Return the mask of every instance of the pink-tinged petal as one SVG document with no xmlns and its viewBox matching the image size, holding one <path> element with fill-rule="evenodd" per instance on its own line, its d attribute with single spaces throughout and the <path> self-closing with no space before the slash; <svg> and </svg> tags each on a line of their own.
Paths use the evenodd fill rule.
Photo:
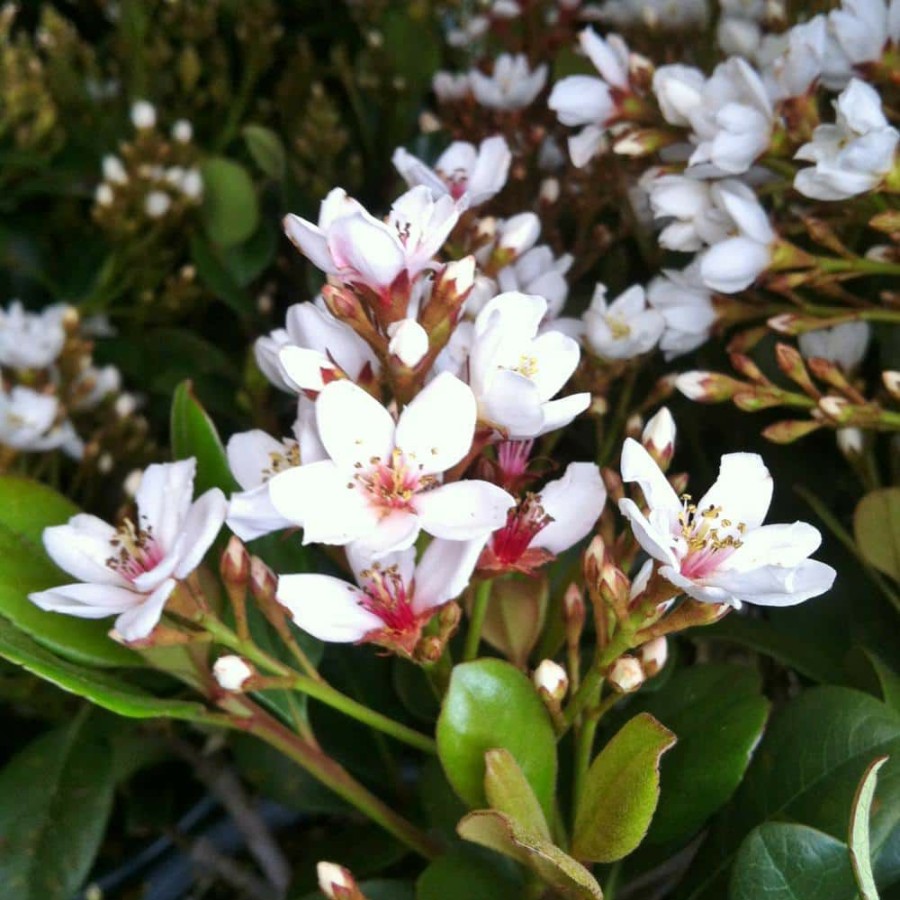
<svg viewBox="0 0 900 900">
<path fill-rule="evenodd" d="M 483 203 L 498 193 L 506 183 L 512 155 L 504 136 L 494 136 L 484 140 L 481 144 L 473 166 L 469 170 L 468 189 L 471 205 L 477 205 Z"/>
<path fill-rule="evenodd" d="M 402 510 L 396 510 L 378 521 L 376 525 L 354 541 L 356 552 L 373 560 L 378 560 L 388 555 L 411 547 L 418 537 L 421 527 L 418 516 L 413 513 Z"/>
<path fill-rule="evenodd" d="M 286 607 L 296 625 L 318 639 L 329 642 L 355 642 L 383 626 L 382 620 L 362 606 L 366 595 L 355 586 L 334 577 L 318 574 L 298 574 L 280 576 L 276 595 L 279 602 Z"/>
<path fill-rule="evenodd" d="M 139 640 L 147 637 L 157 625 L 161 617 L 166 603 L 176 585 L 176 581 L 172 578 L 162 583 L 140 604 L 133 607 L 120 615 L 115 621 L 115 631 L 127 642 Z"/>
<path fill-rule="evenodd" d="M 541 407 L 542 411 L 543 423 L 537 433 L 530 436 L 537 437 L 552 432 L 567 425 L 588 408 L 591 398 L 588 392 L 570 395 L 566 397 L 544 403 Z"/>
<path fill-rule="evenodd" d="M 408 404 L 401 414 L 396 429 L 396 445 L 414 463 L 417 470 L 426 475 L 446 471 L 466 456 L 471 447 L 477 415 L 476 402 L 471 388 L 448 371 L 437 376 Z"/>
<path fill-rule="evenodd" d="M 141 602 L 144 595 L 133 590 L 113 585 L 92 583 L 86 584 L 76 583 L 30 594 L 28 599 L 41 609 L 82 618 L 97 619 L 120 613 Z"/>
<path fill-rule="evenodd" d="M 333 224 L 328 233 L 328 247 L 335 262 L 339 267 L 339 273 L 358 274 L 366 284 L 378 288 L 388 287 L 405 268 L 405 253 L 399 237 L 391 232 L 385 224 L 367 215 L 356 214 L 343 217 Z"/>
<path fill-rule="evenodd" d="M 375 528 L 378 522 L 377 514 L 368 504 L 362 494 L 348 478 L 353 479 L 328 460 L 293 468 L 281 474 L 269 484 L 270 499 L 277 512 L 289 521 L 304 528 L 304 543 L 318 542 L 332 544 L 344 544 L 361 537 Z"/>
<path fill-rule="evenodd" d="M 43 543 L 48 554 L 58 566 L 74 577 L 82 581 L 103 584 L 125 586 L 125 580 L 106 564 L 113 554 L 111 542 L 116 532 L 113 527 L 94 516 L 86 514 L 76 514 L 67 524 L 45 528 L 43 535 Z"/>
<path fill-rule="evenodd" d="M 257 429 L 236 434 L 229 439 L 226 450 L 229 467 L 234 477 L 243 489 L 250 490 L 263 484 L 265 473 L 271 467 L 273 455 L 281 455 L 286 451 L 283 444 L 263 431 Z"/>
<path fill-rule="evenodd" d="M 135 498 L 139 517 L 139 527 L 152 531 L 153 537 L 165 552 L 170 551 L 182 529 L 182 524 L 192 501 L 196 462 L 194 458 L 171 463 L 150 465 L 144 472 Z"/>
<path fill-rule="evenodd" d="M 230 498 L 226 523 L 233 533 L 243 541 L 247 542 L 270 533 L 288 528 L 292 524 L 278 513 L 271 501 L 269 494 L 269 485 L 266 483 L 247 491 L 232 494 Z"/>
<path fill-rule="evenodd" d="M 293 305 L 286 314 L 286 325 L 292 340 L 298 347 L 307 348 L 325 354 L 347 373 L 351 378 L 356 377 L 367 361 L 377 372 L 379 365 L 377 357 L 367 343 L 345 323 L 337 319 L 326 310 L 320 309 L 315 303 L 307 302 Z"/>
<path fill-rule="evenodd" d="M 539 431 L 544 422 L 540 394 L 537 386 L 526 376 L 511 370 L 501 370 L 495 374 L 490 383 L 489 389 L 479 397 L 479 420 L 497 427 L 508 432 L 510 436 L 521 437 L 534 437 Z"/>
<path fill-rule="evenodd" d="M 581 540 L 590 532 L 603 509 L 607 493 L 598 468 L 594 463 L 576 463 L 569 464 L 562 478 L 549 483 L 540 492 L 540 502 L 545 513 L 553 517 L 553 521 L 536 535 L 531 545 L 545 549 L 554 554 L 559 554 Z"/>
<path fill-rule="evenodd" d="M 358 463 L 368 467 L 372 458 L 387 459 L 394 448 L 395 423 L 385 408 L 367 392 L 352 382 L 341 380 L 327 384 L 316 401 L 316 419 L 320 438 L 331 459 L 342 469 L 352 473 Z"/>
<path fill-rule="evenodd" d="M 636 539 L 644 551 L 654 558 L 673 567 L 678 568 L 678 561 L 673 552 L 671 536 L 654 526 L 631 499 L 623 498 L 619 503 L 619 510 L 628 520 Z"/>
<path fill-rule="evenodd" d="M 741 608 L 741 600 L 730 592 L 712 584 L 694 581 L 683 576 L 677 569 L 670 566 L 662 566 L 659 571 L 662 577 L 694 599 L 704 603 L 717 604 L 727 604 L 735 608 Z"/>
<path fill-rule="evenodd" d="M 296 391 L 307 391 L 320 392 L 325 386 L 323 372 L 333 372 L 335 367 L 325 354 L 315 350 L 294 346 L 284 347 L 279 353 L 278 358 L 284 380 L 290 388 Z"/>
<path fill-rule="evenodd" d="M 459 596 L 469 583 L 473 572 L 486 541 L 486 535 L 472 540 L 452 540 L 434 539 L 425 551 L 416 569 L 413 608 L 417 615 L 437 607 Z"/>
<path fill-rule="evenodd" d="M 515 501 L 506 491 L 485 481 L 467 480 L 444 485 L 416 496 L 414 503 L 420 518 L 421 527 L 433 536 L 458 541 L 474 539 L 505 525 L 507 511 L 515 505 Z"/>
<path fill-rule="evenodd" d="M 763 522 L 771 502 L 773 490 L 773 480 L 761 457 L 752 453 L 734 453 L 724 455 L 721 460 L 719 474 L 715 483 L 697 503 L 697 508 L 701 512 L 711 507 L 721 507 L 723 517 L 731 520 L 736 525 L 741 522 L 749 529 L 757 528 Z"/>
<path fill-rule="evenodd" d="M 429 188 L 435 197 L 440 196 L 448 192 L 447 186 L 441 178 L 428 166 L 421 160 L 403 148 L 397 148 L 392 155 L 392 163 L 397 171 L 410 187 L 417 185 L 423 185 Z"/>
<path fill-rule="evenodd" d="M 804 560 L 800 565 L 790 568 L 774 565 L 763 566 L 744 572 L 718 570 L 709 580 L 710 584 L 747 603 L 766 606 L 792 606 L 825 593 L 830 589 L 836 576 L 834 568 L 815 560 Z"/>
<path fill-rule="evenodd" d="M 722 568 L 727 570 L 744 571 L 764 565 L 796 566 L 816 551 L 821 543 L 821 534 L 813 525 L 803 522 L 796 522 L 792 524 L 767 525 L 747 531 L 741 538 L 741 546 L 728 557 Z"/>
<path fill-rule="evenodd" d="M 204 493 L 191 507 L 185 520 L 182 533 L 183 539 L 182 550 L 179 563 L 175 570 L 176 578 L 184 578 L 198 567 L 222 528 L 228 509 L 228 503 L 221 490 L 214 488 Z"/>
<path fill-rule="evenodd" d="M 682 508 L 682 504 L 674 490 L 657 464 L 642 445 L 632 438 L 627 438 L 623 446 L 620 469 L 623 480 L 627 483 L 635 482 L 640 486 L 648 506 L 653 510 L 661 509 L 667 511 L 675 518 Z"/>
<path fill-rule="evenodd" d="M 328 247 L 325 235 L 317 226 L 294 214 L 288 214 L 283 220 L 284 232 L 296 249 L 308 259 L 319 269 L 326 274 L 336 274 L 338 269 L 334 263 Z"/>
<path fill-rule="evenodd" d="M 318 219 L 318 227 L 324 231 L 328 230 L 333 223 L 342 217 L 354 214 L 366 214 L 363 206 L 356 200 L 348 195 L 343 188 L 333 188 L 321 202 Z"/>
</svg>

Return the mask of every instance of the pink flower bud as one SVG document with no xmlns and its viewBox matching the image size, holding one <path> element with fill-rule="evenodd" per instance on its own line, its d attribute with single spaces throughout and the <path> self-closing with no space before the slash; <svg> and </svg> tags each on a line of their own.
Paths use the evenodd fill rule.
<svg viewBox="0 0 900 900">
<path fill-rule="evenodd" d="M 614 691 L 621 693 L 629 693 L 638 690 L 645 681 L 645 674 L 638 659 L 632 656 L 623 656 L 614 662 L 607 675 L 607 681 Z"/>
</svg>

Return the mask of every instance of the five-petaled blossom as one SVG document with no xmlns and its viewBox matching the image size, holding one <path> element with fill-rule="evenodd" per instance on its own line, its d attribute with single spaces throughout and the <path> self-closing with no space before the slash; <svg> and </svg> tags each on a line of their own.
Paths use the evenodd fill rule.
<svg viewBox="0 0 900 900">
<path fill-rule="evenodd" d="M 486 535 L 504 522 L 507 509 L 515 504 L 513 498 L 498 486 L 477 479 L 442 483 L 443 474 L 465 458 L 472 446 L 476 420 L 476 404 L 471 389 L 450 373 L 443 373 L 428 384 L 402 411 L 397 422 L 381 404 L 357 385 L 345 380 L 330 383 L 319 395 L 315 407 L 318 432 L 328 458 L 289 469 L 270 484 L 269 496 L 279 515 L 304 529 L 304 541 L 342 545 L 358 541 L 360 549 L 374 557 L 412 546 L 422 529 L 434 536 L 454 540 L 467 540 Z"/>
<path fill-rule="evenodd" d="M 586 342 L 592 351 L 600 357 L 609 360 L 621 360 L 633 358 L 649 351 L 657 344 L 666 326 L 666 321 L 662 313 L 648 306 L 644 288 L 636 284 L 608 304 L 606 298 L 606 286 L 597 284 L 590 307 L 583 315 Z"/>
<path fill-rule="evenodd" d="M 622 452 L 621 473 L 624 481 L 639 484 L 648 508 L 645 514 L 632 499 L 624 498 L 618 503 L 642 548 L 662 564 L 659 574 L 696 600 L 739 607 L 743 602 L 772 606 L 790 606 L 825 593 L 832 586 L 836 573 L 829 565 L 807 558 L 820 546 L 821 534 L 809 523 L 762 525 L 771 501 L 773 486 L 771 475 L 758 454 L 736 452 L 722 457 L 718 480 L 696 504 L 687 496 L 680 499 L 652 457 L 637 441 L 628 438 Z"/>
<path fill-rule="evenodd" d="M 192 503 L 196 462 L 193 458 L 175 463 L 150 465 L 144 473 L 136 496 L 137 520 L 125 519 L 117 528 L 90 514 L 77 514 L 66 524 L 44 530 L 44 545 L 49 555 L 60 567 L 80 581 L 28 595 L 30 600 L 42 609 L 90 619 L 116 615 L 115 630 L 124 641 L 136 641 L 147 637 L 158 623 L 166 603 L 179 582 L 197 568 L 219 532 L 226 514 L 226 499 L 220 490 L 212 488 Z"/>
<path fill-rule="evenodd" d="M 468 584 L 484 543 L 484 535 L 476 539 L 457 541 L 437 538 L 430 543 L 417 564 L 414 546 L 391 553 L 375 561 L 351 545 L 346 552 L 358 586 L 325 574 L 298 574 L 280 576 L 276 597 L 288 610 L 298 626 L 319 639 L 330 642 L 371 642 L 408 655 L 412 655 L 423 628 L 439 608 L 460 594 Z"/>
<path fill-rule="evenodd" d="M 526 494 L 515 508 L 508 512 L 506 524 L 492 534 L 479 561 L 479 569 L 492 572 L 517 571 L 529 574 L 575 544 L 589 533 L 603 509 L 606 499 L 606 490 L 595 463 L 570 463 L 562 477 L 549 483 L 538 492 Z"/>
</svg>

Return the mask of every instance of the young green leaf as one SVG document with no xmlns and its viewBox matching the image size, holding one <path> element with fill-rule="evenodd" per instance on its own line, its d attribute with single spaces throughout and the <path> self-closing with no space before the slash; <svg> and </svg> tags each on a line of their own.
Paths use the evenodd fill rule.
<svg viewBox="0 0 900 900">
<path fill-rule="evenodd" d="M 881 756 L 873 761 L 868 767 L 861 780 L 853 802 L 848 841 L 852 866 L 862 900 L 880 900 L 875 881 L 871 859 L 870 818 L 878 780 L 878 772 L 888 760 L 888 756 Z"/>
<path fill-rule="evenodd" d="M 255 124 L 247 124 L 241 132 L 251 156 L 262 172 L 274 180 L 279 182 L 284 179 L 286 170 L 286 155 L 283 143 L 278 135 L 267 127 Z"/>
<path fill-rule="evenodd" d="M 207 159 L 201 166 L 203 189 L 202 217 L 207 235 L 215 243 L 225 247 L 240 243 L 250 237 L 256 230 L 259 220 L 259 206 L 253 181 L 245 168 L 232 160 L 222 157 Z"/>
<path fill-rule="evenodd" d="M 609 742 L 593 762 L 586 777 L 583 794 L 578 800 L 572 850 L 576 857 L 604 863 L 617 861 L 635 850 L 646 835 L 659 799 L 660 761 L 663 754 L 675 744 L 676 736 L 648 713 L 641 713 L 629 721 Z"/>
<path fill-rule="evenodd" d="M 854 535 L 859 552 L 868 563 L 894 579 L 900 581 L 900 487 L 890 487 L 873 491 L 864 496 L 858 505 L 854 514 Z"/>
<path fill-rule="evenodd" d="M 485 754 L 485 792 L 491 808 L 504 813 L 523 831 L 550 841 L 550 831 L 545 817 L 531 787 L 515 759 L 509 751 L 504 749 L 492 749 Z"/>
</svg>

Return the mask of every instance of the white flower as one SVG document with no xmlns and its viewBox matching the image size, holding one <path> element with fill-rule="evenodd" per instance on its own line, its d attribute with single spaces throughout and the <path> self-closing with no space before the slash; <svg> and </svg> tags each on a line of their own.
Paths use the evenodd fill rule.
<svg viewBox="0 0 900 900">
<path fill-rule="evenodd" d="M 557 258 L 547 245 L 540 245 L 527 251 L 510 264 L 497 272 L 497 284 L 500 292 L 517 292 L 539 295 L 548 302 L 547 318 L 553 319 L 562 311 L 568 296 L 569 285 L 565 277 L 573 262 L 573 257 L 569 254 L 564 254 Z"/>
<path fill-rule="evenodd" d="M 343 380 L 326 385 L 316 401 L 315 412 L 319 435 L 328 458 L 291 469 L 270 485 L 270 497 L 276 510 L 286 519 L 304 528 L 304 542 L 343 544 L 356 542 L 374 557 L 411 546 L 422 529 L 437 537 L 466 541 L 500 526 L 514 501 L 506 492 L 484 481 L 470 480 L 441 484 L 441 474 L 456 465 L 471 450 L 476 418 L 475 400 L 470 389 L 451 374 L 443 373 L 430 382 L 403 410 L 396 424 L 386 409 L 356 384 Z"/>
<path fill-rule="evenodd" d="M 337 377 L 346 377 L 354 381 L 366 380 L 366 376 L 377 376 L 380 371 L 380 363 L 369 345 L 349 326 L 332 315 L 324 306 L 324 302 L 318 297 L 315 302 L 296 303 L 287 310 L 285 329 L 278 329 L 257 340 L 254 346 L 255 358 L 260 369 L 275 386 L 287 391 L 315 393 L 321 390 L 325 383 Z"/>
<path fill-rule="evenodd" d="M 66 422 L 64 427 L 56 425 L 60 410 L 57 398 L 52 395 L 41 394 L 25 386 L 15 386 L 8 392 L 0 385 L 0 444 L 19 451 L 34 452 L 58 449 L 72 439 L 71 424 Z"/>
<path fill-rule="evenodd" d="M 591 17 L 618 27 L 645 26 L 652 28 L 661 28 L 682 29 L 692 26 L 705 27 L 709 17 L 709 9 L 707 0 L 608 0 L 595 12 L 591 9 Z"/>
<path fill-rule="evenodd" d="M 839 324 L 829 328 L 818 329 L 801 334 L 798 339 L 800 351 L 807 358 L 821 358 L 840 366 L 846 373 L 852 373 L 862 361 L 867 351 L 871 335 L 871 328 L 865 320 Z"/>
<path fill-rule="evenodd" d="M 705 286 L 699 276 L 699 268 L 695 263 L 683 271 L 664 270 L 662 275 L 651 282 L 647 289 L 647 298 L 650 305 L 661 313 L 665 320 L 665 329 L 661 337 L 659 345 L 667 361 L 694 350 L 706 341 L 717 318 L 709 290 Z"/>
<path fill-rule="evenodd" d="M 380 295 L 385 295 L 394 282 L 405 272 L 410 282 L 431 265 L 434 257 L 456 224 L 462 207 L 447 194 L 435 201 L 427 187 L 417 186 L 396 200 L 386 222 L 376 219 L 339 187 L 331 191 L 322 203 L 317 226 L 293 213 L 284 218 L 285 232 L 296 248 L 325 273 L 347 283 L 367 286 Z"/>
<path fill-rule="evenodd" d="M 469 540 L 449 540 L 438 538 L 432 541 L 416 565 L 414 546 L 393 552 L 374 562 L 351 545 L 346 553 L 358 587 L 332 576 L 320 574 L 283 575 L 279 578 L 277 598 L 288 610 L 299 627 L 321 640 L 331 642 L 372 642 L 409 655 L 418 643 L 422 628 L 440 607 L 459 595 L 468 584 L 484 542 L 483 536 Z"/>
<path fill-rule="evenodd" d="M 728 215 L 731 225 L 731 236 L 717 242 L 704 253 L 700 262 L 700 273 L 703 283 L 711 289 L 725 293 L 735 293 L 749 286 L 770 264 L 775 235 L 765 212 L 752 189 L 744 183 L 729 179 L 714 184 L 710 190 L 716 205 Z"/>
<path fill-rule="evenodd" d="M 648 308 L 644 289 L 638 285 L 633 286 L 619 296 L 609 305 L 606 300 L 606 286 L 597 284 L 590 307 L 583 315 L 586 343 L 596 355 L 609 360 L 621 360 L 633 358 L 649 351 L 657 344 L 664 330 L 666 322 L 662 314 L 653 308 Z"/>
<path fill-rule="evenodd" d="M 146 196 L 144 202 L 144 208 L 148 217 L 153 218 L 161 218 L 169 211 L 172 201 L 170 195 L 164 191 L 156 190 L 152 190 Z"/>
<path fill-rule="evenodd" d="M 706 80 L 703 74 L 698 68 L 677 64 L 660 66 L 654 73 L 652 86 L 664 118 L 668 123 L 681 127 L 690 125 L 691 117 L 702 102 L 702 90 Z"/>
<path fill-rule="evenodd" d="M 409 368 L 415 368 L 424 358 L 427 354 L 429 349 L 429 337 L 427 331 L 414 319 L 408 318 L 393 323 L 386 328 L 389 339 L 388 350 L 400 360 L 403 365 Z"/>
<path fill-rule="evenodd" d="M 99 206 L 108 207 L 114 203 L 115 197 L 114 191 L 110 185 L 106 183 L 102 183 L 96 186 L 94 194 L 95 201 Z"/>
<path fill-rule="evenodd" d="M 455 200 L 467 194 L 470 206 L 480 205 L 495 196 L 506 184 L 512 156 L 505 138 L 499 135 L 484 140 L 478 148 L 468 142 L 454 142 L 440 155 L 433 169 L 401 147 L 395 151 L 391 161 L 410 187 L 421 184 L 429 188 L 435 199 L 449 193 Z"/>
<path fill-rule="evenodd" d="M 533 247 L 540 235 L 541 225 L 539 217 L 529 211 L 495 222 L 494 244 L 489 246 L 489 250 L 496 248 L 518 257 Z"/>
<path fill-rule="evenodd" d="M 620 98 L 630 91 L 629 66 L 629 49 L 619 35 L 610 35 L 605 39 L 599 36 L 591 29 L 585 29 L 579 35 L 579 41 L 582 49 L 597 69 L 601 77 L 578 75 L 565 77 L 555 84 L 548 101 L 549 106 L 562 124 L 569 126 L 584 126 L 583 130 L 569 141 L 569 148 L 573 163 L 578 167 L 584 167 L 603 147 L 605 130 L 618 114 Z"/>
<path fill-rule="evenodd" d="M 830 12 L 828 16 L 828 27 L 830 34 L 851 65 L 856 66 L 864 63 L 877 61 L 881 56 L 888 39 L 897 40 L 897 2 L 891 2 L 891 16 L 883 0 L 843 0 L 841 8 Z"/>
<path fill-rule="evenodd" d="M 826 64 L 828 44 L 827 21 L 825 15 L 819 15 L 806 22 L 795 25 L 787 32 L 787 46 L 772 59 L 763 69 L 762 76 L 770 97 L 776 101 L 792 97 L 800 97 L 807 93 L 821 77 Z"/>
<path fill-rule="evenodd" d="M 768 148 L 774 120 L 774 110 L 759 74 L 742 58 L 734 57 L 718 65 L 702 89 L 702 101 L 692 112 L 691 121 L 697 146 L 689 161 L 691 166 L 710 165 L 718 172 L 729 174 L 740 174 L 748 171 L 754 161 Z"/>
<path fill-rule="evenodd" d="M 138 100 L 132 104 L 130 112 L 132 123 L 136 129 L 151 129 L 155 127 L 156 123 L 156 109 L 151 103 L 145 100 Z"/>
<path fill-rule="evenodd" d="M 189 199 L 194 201 L 199 200 L 203 193 L 204 186 L 202 176 L 199 170 L 195 168 L 190 168 L 185 172 L 180 184 L 182 194 Z"/>
<path fill-rule="evenodd" d="M 829 201 L 845 199 L 877 188 L 883 178 L 894 166 L 895 153 L 900 136 L 897 130 L 889 125 L 882 110 L 881 98 L 873 87 L 854 78 L 834 103 L 838 118 L 835 125 L 820 125 L 815 129 L 812 140 L 797 151 L 795 158 L 814 162 L 815 166 L 798 171 L 793 185 L 801 193 L 814 199 Z"/>
<path fill-rule="evenodd" d="M 221 491 L 212 488 L 192 503 L 196 460 L 147 467 L 137 491 L 137 522 L 127 519 L 117 528 L 89 514 L 77 514 L 67 524 L 44 529 L 44 546 L 54 562 L 80 582 L 32 594 L 28 598 L 42 609 L 84 618 L 103 618 L 116 614 L 115 629 L 125 642 L 146 638 L 159 621 L 163 608 L 179 581 L 194 572 L 217 535 L 225 518 L 226 500 Z"/>
<path fill-rule="evenodd" d="M 763 38 L 762 28 L 758 22 L 736 16 L 726 16 L 721 16 L 716 29 L 716 42 L 719 48 L 725 56 L 738 56 L 748 58 L 757 57 Z"/>
<path fill-rule="evenodd" d="M 171 131 L 172 139 L 178 143 L 187 144 L 193 139 L 193 127 L 190 121 L 183 119 L 178 119 L 173 125 Z"/>
<path fill-rule="evenodd" d="M 240 691 L 247 680 L 253 676 L 254 672 L 247 662 L 237 655 L 226 655 L 217 659 L 213 666 L 213 676 L 220 687 L 224 690 L 231 692 Z"/>
<path fill-rule="evenodd" d="M 659 243 L 663 248 L 684 252 L 700 250 L 704 244 L 713 244 L 727 237 L 731 223 L 730 217 L 714 201 L 710 183 L 689 176 L 671 174 L 653 177 L 641 181 L 647 192 L 654 218 L 668 222 L 659 234 Z"/>
<path fill-rule="evenodd" d="M 452 102 L 462 100 L 471 93 L 471 83 L 468 73 L 453 73 L 445 71 L 437 71 L 433 77 L 432 82 L 432 89 L 440 102 Z"/>
<path fill-rule="evenodd" d="M 75 399 L 70 405 L 70 409 L 83 410 L 93 409 L 107 397 L 121 389 L 121 374 L 115 366 L 109 365 L 101 368 L 89 366 L 83 370 L 76 378 L 73 385 Z"/>
<path fill-rule="evenodd" d="M 760 456 L 752 453 L 733 453 L 722 457 L 718 480 L 695 505 L 689 498 L 682 501 L 645 449 L 633 439 L 627 439 L 623 448 L 621 469 L 623 481 L 639 483 L 649 510 L 645 515 L 632 499 L 622 499 L 619 504 L 643 550 L 662 563 L 660 574 L 688 595 L 703 602 L 728 604 L 737 607 L 744 603 L 787 607 L 819 595 L 830 589 L 836 573 L 830 566 L 808 558 L 822 542 L 820 532 L 808 523 L 798 522 L 788 525 L 762 525 L 772 498 L 772 479 Z"/>
<path fill-rule="evenodd" d="M 589 406 L 590 394 L 583 393 L 552 400 L 571 376 L 578 364 L 580 353 L 578 341 L 553 329 L 538 334 L 541 322 L 547 312 L 547 301 L 542 297 L 511 292 L 499 295 L 488 302 L 475 321 L 473 343 L 469 359 L 469 382 L 478 401 L 478 418 L 482 423 L 493 426 L 511 440 L 532 438 L 565 426 Z"/>
<path fill-rule="evenodd" d="M 102 162 L 102 169 L 104 180 L 109 183 L 123 185 L 129 181 L 128 174 L 121 159 L 117 155 L 108 154 L 103 157 Z"/>
<path fill-rule="evenodd" d="M 476 101 L 487 108 L 506 111 L 521 109 L 531 104 L 545 86 L 548 70 L 546 63 L 531 71 L 527 57 L 523 54 L 500 54 L 495 60 L 492 75 L 488 76 L 476 69 L 472 69 L 468 74 L 468 79 Z"/>
<path fill-rule="evenodd" d="M 66 336 L 63 324 L 63 316 L 68 307 L 61 305 L 50 307 L 39 313 L 27 313 L 19 301 L 13 301 L 6 310 L 0 309 L 0 365 L 20 370 L 48 368 L 56 361 L 64 345 Z"/>
<path fill-rule="evenodd" d="M 608 494 L 595 463 L 569 463 L 563 476 L 547 484 L 538 493 L 529 493 L 508 513 L 506 524 L 492 534 L 479 562 L 479 568 L 496 572 L 515 570 L 529 574 L 581 540 L 591 531 L 603 509 Z"/>
</svg>

